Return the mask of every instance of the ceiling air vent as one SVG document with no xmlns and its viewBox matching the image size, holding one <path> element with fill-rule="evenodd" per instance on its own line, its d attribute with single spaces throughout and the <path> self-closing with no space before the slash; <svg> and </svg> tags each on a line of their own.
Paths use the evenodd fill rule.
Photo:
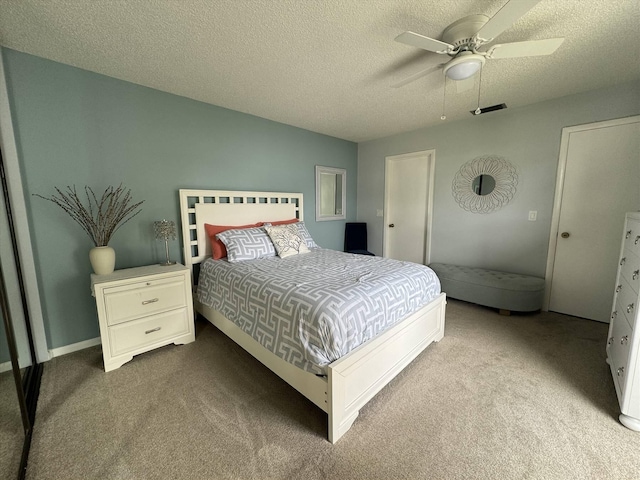
<svg viewBox="0 0 640 480">
<path fill-rule="evenodd" d="M 479 109 L 479 112 L 476 110 L 469 112 L 473 115 L 478 115 L 503 109 L 507 108 L 506 103 L 501 103 L 503 104 L 499 104 Z"/>
</svg>

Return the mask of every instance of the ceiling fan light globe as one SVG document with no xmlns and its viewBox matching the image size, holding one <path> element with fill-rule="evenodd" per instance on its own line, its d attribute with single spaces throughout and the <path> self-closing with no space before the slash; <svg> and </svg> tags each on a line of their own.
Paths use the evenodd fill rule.
<svg viewBox="0 0 640 480">
<path fill-rule="evenodd" d="M 461 63 L 459 63 L 445 70 L 447 77 L 453 80 L 464 80 L 476 74 L 480 69 L 482 65 L 479 61 L 472 60 Z"/>
<path fill-rule="evenodd" d="M 444 68 L 444 74 L 449 78 L 453 80 L 464 80 L 476 74 L 482 67 L 485 61 L 484 56 L 475 54 L 468 54 L 459 56 L 450 61 Z"/>
</svg>

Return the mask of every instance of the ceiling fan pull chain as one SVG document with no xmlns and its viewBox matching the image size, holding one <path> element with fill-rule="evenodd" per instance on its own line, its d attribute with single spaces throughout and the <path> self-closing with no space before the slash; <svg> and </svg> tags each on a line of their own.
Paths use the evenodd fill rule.
<svg viewBox="0 0 640 480">
<path fill-rule="evenodd" d="M 477 115 L 481 114 L 482 112 L 480 108 L 480 96 L 481 90 L 482 70 L 483 70 L 481 67 L 479 74 L 479 78 L 478 97 L 477 108 L 474 113 Z"/>
<path fill-rule="evenodd" d="M 447 77 L 445 74 L 444 78 L 443 97 L 443 104 L 442 111 L 441 120 L 445 120 L 446 118 L 445 109 L 446 93 Z"/>
</svg>

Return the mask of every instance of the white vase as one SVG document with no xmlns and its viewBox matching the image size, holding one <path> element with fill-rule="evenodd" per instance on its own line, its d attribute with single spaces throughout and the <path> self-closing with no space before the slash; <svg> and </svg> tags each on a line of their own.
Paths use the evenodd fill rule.
<svg viewBox="0 0 640 480">
<path fill-rule="evenodd" d="M 108 246 L 99 246 L 91 249 L 89 253 L 90 262 L 95 274 L 102 275 L 110 274 L 114 271 L 115 263 L 115 252 L 113 248 Z"/>
</svg>

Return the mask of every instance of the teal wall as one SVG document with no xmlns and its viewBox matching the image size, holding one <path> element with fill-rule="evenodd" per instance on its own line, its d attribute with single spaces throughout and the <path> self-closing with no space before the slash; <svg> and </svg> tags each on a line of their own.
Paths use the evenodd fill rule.
<svg viewBox="0 0 640 480">
<path fill-rule="evenodd" d="M 100 192 L 108 185 L 122 184 L 131 189 L 134 200 L 144 200 L 142 213 L 117 232 L 110 244 L 117 252 L 116 269 L 155 263 L 162 259 L 164 247 L 152 237 L 152 221 L 162 219 L 179 221 L 178 188 L 228 189 L 302 192 L 305 196 L 304 216 L 310 232 L 320 247 L 342 250 L 344 222 L 315 222 L 315 198 L 314 165 L 323 165 L 347 169 L 347 221 L 355 221 L 356 212 L 357 144 L 151 89 L 7 49 L 2 49 L 30 226 L 49 349 L 99 337 L 96 309 L 90 290 L 89 238 L 61 209 L 31 194 L 51 195 L 54 187 L 89 185 Z M 181 258 L 181 246 L 177 240 L 171 246 L 172 259 Z"/>
</svg>

